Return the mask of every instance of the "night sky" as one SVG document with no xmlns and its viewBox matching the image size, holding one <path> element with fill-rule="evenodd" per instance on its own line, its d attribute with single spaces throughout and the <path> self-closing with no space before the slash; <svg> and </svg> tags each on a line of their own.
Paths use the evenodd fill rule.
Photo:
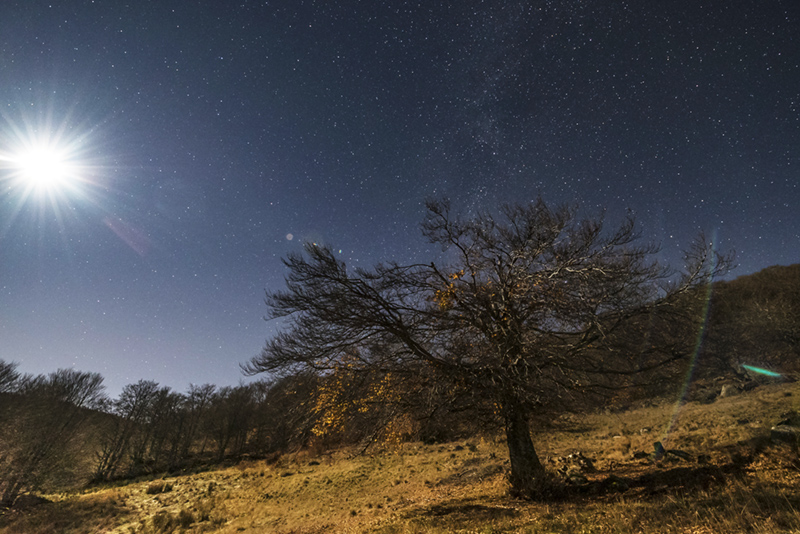
<svg viewBox="0 0 800 534">
<path fill-rule="evenodd" d="M 280 289 L 286 273 L 279 259 L 309 241 L 330 244 L 349 265 L 369 266 L 380 260 L 430 261 L 436 252 L 419 234 L 425 198 L 447 196 L 463 214 L 492 208 L 505 201 L 569 202 L 591 215 L 606 207 L 611 221 L 633 209 L 645 238 L 662 244 L 661 257 L 673 264 L 701 229 L 723 250 L 736 249 L 739 275 L 800 261 L 800 6 L 798 0 L 528 1 L 350 1 L 4 0 L 0 6 L 0 359 L 19 362 L 23 372 L 44 373 L 65 367 L 102 373 L 112 397 L 126 384 L 147 378 L 184 392 L 190 383 L 232 385 L 243 379 L 238 364 L 257 354 L 277 325 L 265 322 L 264 289 Z M 70 166 L 61 185 L 34 186 L 23 178 L 19 154 L 46 145 L 61 151 Z"/>
</svg>

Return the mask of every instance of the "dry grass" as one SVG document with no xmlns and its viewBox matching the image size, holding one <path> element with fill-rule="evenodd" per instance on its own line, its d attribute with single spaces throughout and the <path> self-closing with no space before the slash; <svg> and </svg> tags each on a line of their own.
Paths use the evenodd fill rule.
<svg viewBox="0 0 800 534">
<path fill-rule="evenodd" d="M 232 468 L 186 476 L 136 481 L 119 487 L 94 488 L 83 493 L 45 496 L 53 502 L 0 516 L 0 534 L 107 532 L 125 534 L 185 532 L 306 534 L 328 532 L 399 534 L 426 533 L 653 533 L 672 532 L 684 534 L 800 532 L 800 498 L 795 490 L 800 482 L 796 449 L 767 442 L 768 430 L 784 412 L 797 409 L 800 396 L 795 385 L 764 386 L 749 393 L 710 404 L 659 405 L 615 414 L 599 414 L 584 418 L 570 430 L 539 437 L 542 455 L 555 470 L 554 458 L 579 450 L 594 461 L 597 471 L 585 474 L 590 484 L 568 487 L 559 497 L 541 504 L 507 498 L 505 444 L 487 438 L 440 445 L 405 444 L 399 449 L 369 456 L 350 457 L 347 450 L 315 457 L 307 452 L 282 457 L 277 463 L 248 462 Z M 649 459 L 632 459 L 634 451 L 652 452 L 654 441 L 662 441 L 666 447 L 706 456 L 703 464 L 674 459 L 654 465 Z"/>
</svg>

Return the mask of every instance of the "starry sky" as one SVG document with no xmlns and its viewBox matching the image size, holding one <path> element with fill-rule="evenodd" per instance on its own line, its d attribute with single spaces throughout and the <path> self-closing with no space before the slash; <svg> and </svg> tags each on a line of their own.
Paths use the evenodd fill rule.
<svg viewBox="0 0 800 534">
<path fill-rule="evenodd" d="M 158 0 L 4 0 L 0 6 L 0 357 L 33 374 L 68 367 L 102 373 L 112 397 L 128 384 L 146 378 L 184 392 L 190 383 L 232 385 L 243 379 L 238 364 L 257 354 L 277 325 L 265 321 L 264 289 L 281 289 L 285 272 L 279 259 L 308 242 L 329 243 L 350 266 L 368 266 L 380 260 L 430 261 L 435 253 L 418 232 L 426 198 L 448 196 L 458 211 L 469 214 L 509 201 L 567 202 L 592 215 L 605 208 L 610 221 L 633 209 L 645 238 L 662 244 L 661 257 L 674 265 L 697 232 L 704 231 L 722 250 L 737 250 L 736 276 L 800 261 L 800 8 L 797 0 L 532 0 L 528 1 Z M 42 144 L 61 148 L 71 167 L 69 183 L 47 189 L 27 186 L 12 163 L 21 150 Z"/>
</svg>

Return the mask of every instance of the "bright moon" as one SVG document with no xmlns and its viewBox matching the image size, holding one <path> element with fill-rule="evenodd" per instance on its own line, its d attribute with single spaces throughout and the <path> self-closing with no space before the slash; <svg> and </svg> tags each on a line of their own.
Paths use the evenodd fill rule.
<svg viewBox="0 0 800 534">
<path fill-rule="evenodd" d="M 92 141 L 96 132 L 84 122 L 70 120 L 58 121 L 51 111 L 36 117 L 21 116 L 16 120 L 7 114 L 0 112 L 0 207 L 0 237 L 12 227 L 18 218 L 35 222 L 41 230 L 43 222 L 55 222 L 64 231 L 69 220 L 85 212 L 79 208 L 98 205 L 103 198 L 100 184 L 97 180 L 102 167 L 93 155 L 97 147 Z"/>
<path fill-rule="evenodd" d="M 95 168 L 86 157 L 88 133 L 80 136 L 66 134 L 67 126 L 51 127 L 53 121 L 49 119 L 39 128 L 24 120 L 19 126 L 7 120 L 5 129 L 0 121 L 0 200 L 8 207 L 0 217 L 0 234 L 3 227 L 8 228 L 20 214 L 37 214 L 42 217 L 49 213 L 54 214 L 57 222 L 63 227 L 67 218 L 77 213 L 73 208 L 78 205 L 93 201 L 93 188 L 92 173 Z"/>
<path fill-rule="evenodd" d="M 21 178 L 36 189 L 49 189 L 58 187 L 70 179 L 73 171 L 72 165 L 59 151 L 48 148 L 37 148 L 24 153 L 13 159 L 14 163 Z"/>
</svg>

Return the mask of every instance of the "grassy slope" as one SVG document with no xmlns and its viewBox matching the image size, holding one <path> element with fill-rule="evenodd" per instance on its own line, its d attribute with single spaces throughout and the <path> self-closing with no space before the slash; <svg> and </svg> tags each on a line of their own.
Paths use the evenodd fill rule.
<svg viewBox="0 0 800 534">
<path fill-rule="evenodd" d="M 465 442 L 440 445 L 405 444 L 401 450 L 354 457 L 342 451 L 313 458 L 306 452 L 282 457 L 277 463 L 249 462 L 228 469 L 88 490 L 84 493 L 47 496 L 54 501 L 0 517 L 0 534 L 106 532 L 124 533 L 179 532 L 260 533 L 371 532 L 383 534 L 429 532 L 530 532 L 677 532 L 698 534 L 728 532 L 800 532 L 800 498 L 795 490 L 800 482 L 796 451 L 785 445 L 769 445 L 764 438 L 783 412 L 800 409 L 800 392 L 794 384 L 761 387 L 748 393 L 709 404 L 660 405 L 616 414 L 600 414 L 582 418 L 572 431 L 539 436 L 539 450 L 554 470 L 558 465 L 555 459 L 577 450 L 594 460 L 598 471 L 585 474 L 590 481 L 607 481 L 611 474 L 622 478 L 622 483 L 591 484 L 546 504 L 513 500 L 506 496 L 504 443 L 478 438 Z M 666 447 L 710 456 L 706 464 L 682 461 L 654 463 L 646 459 L 632 459 L 633 451 L 653 451 L 653 441 L 662 441 Z M 162 493 L 147 493 L 153 483 L 170 483 L 173 489 Z"/>
</svg>

